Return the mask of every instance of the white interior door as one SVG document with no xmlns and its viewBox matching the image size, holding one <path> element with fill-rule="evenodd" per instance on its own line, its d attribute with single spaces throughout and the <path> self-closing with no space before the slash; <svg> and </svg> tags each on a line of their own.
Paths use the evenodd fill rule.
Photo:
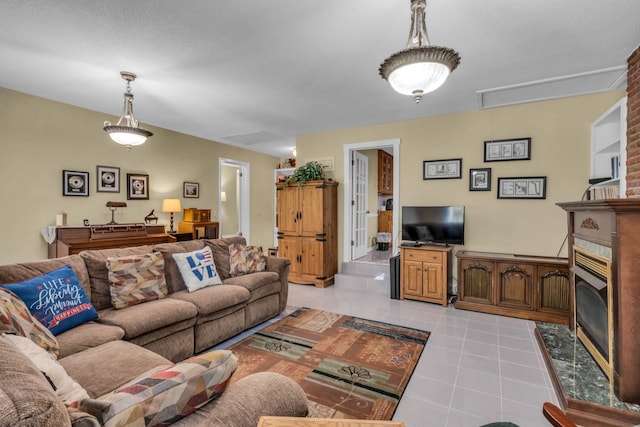
<svg viewBox="0 0 640 427">
<path fill-rule="evenodd" d="M 368 202 L 367 198 L 368 172 L 368 159 L 365 155 L 353 150 L 352 169 L 353 173 L 352 182 L 352 212 L 353 216 L 352 221 L 352 259 L 357 259 L 363 257 L 368 252 L 367 237 L 367 210 Z"/>
<path fill-rule="evenodd" d="M 243 236 L 249 241 L 249 163 L 229 159 L 219 158 L 219 185 L 218 198 L 219 202 L 218 219 L 220 223 L 220 237 Z M 223 201 L 221 196 L 224 191 L 225 195 L 225 200 Z"/>
</svg>

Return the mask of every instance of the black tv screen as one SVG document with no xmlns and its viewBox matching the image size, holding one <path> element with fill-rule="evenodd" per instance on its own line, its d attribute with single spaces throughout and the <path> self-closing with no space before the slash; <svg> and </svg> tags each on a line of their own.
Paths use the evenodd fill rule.
<svg viewBox="0 0 640 427">
<path fill-rule="evenodd" d="M 456 245 L 460 245 L 464 244 L 464 206 L 402 206 L 402 240 L 413 241 L 423 243 L 435 243 Z"/>
</svg>

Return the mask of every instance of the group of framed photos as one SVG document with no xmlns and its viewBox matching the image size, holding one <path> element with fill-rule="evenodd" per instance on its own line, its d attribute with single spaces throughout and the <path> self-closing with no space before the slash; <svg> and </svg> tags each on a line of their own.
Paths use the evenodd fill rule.
<svg viewBox="0 0 640 427">
<path fill-rule="evenodd" d="M 497 199 L 546 199 L 546 176 L 536 176 L 534 177 L 498 177 Z M 484 162 L 492 162 L 522 160 L 531 160 L 531 137 L 505 140 L 493 140 L 484 142 Z M 423 180 L 442 179 L 462 179 L 462 158 L 457 158 L 438 160 L 423 160 Z M 491 191 L 491 168 L 477 168 L 469 170 L 469 191 Z"/>
<path fill-rule="evenodd" d="M 86 171 L 82 171 L 62 170 L 62 186 L 63 196 L 89 196 L 89 183 L 90 173 Z M 103 166 L 98 165 L 96 169 L 97 179 L 97 192 L 114 193 L 120 193 L 121 189 L 121 176 L 119 167 Z M 149 200 L 149 175 L 137 173 L 126 173 L 127 200 Z M 183 197 L 188 198 L 199 198 L 199 183 L 191 182 L 183 182 Z"/>
</svg>

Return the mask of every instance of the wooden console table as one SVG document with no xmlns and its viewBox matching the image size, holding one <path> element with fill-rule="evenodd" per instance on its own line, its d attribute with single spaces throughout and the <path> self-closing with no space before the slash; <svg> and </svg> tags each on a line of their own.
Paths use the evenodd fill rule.
<svg viewBox="0 0 640 427">
<path fill-rule="evenodd" d="M 397 421 L 362 420 L 352 419 L 324 419 L 314 418 L 294 417 L 262 416 L 260 419 L 257 427 L 405 427 L 405 423 Z"/>
<path fill-rule="evenodd" d="M 568 262 L 567 258 L 559 258 L 482 252 L 461 251 L 456 254 L 458 261 L 458 292 L 455 308 L 464 309 L 499 315 L 556 323 L 568 324 L 569 318 L 569 297 L 570 291 Z"/>
<path fill-rule="evenodd" d="M 55 258 L 75 254 L 85 250 L 127 247 L 172 242 L 177 241 L 174 237 L 166 233 L 164 225 L 125 224 L 101 225 L 83 227 L 56 227 L 56 240 L 48 245 L 48 258 Z"/>
</svg>

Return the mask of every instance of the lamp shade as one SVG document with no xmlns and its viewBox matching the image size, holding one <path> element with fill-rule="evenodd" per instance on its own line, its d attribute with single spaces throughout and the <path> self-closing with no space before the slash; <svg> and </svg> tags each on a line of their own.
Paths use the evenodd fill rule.
<svg viewBox="0 0 640 427">
<path fill-rule="evenodd" d="M 179 212 L 183 209 L 181 209 L 181 204 L 180 199 L 163 199 L 162 211 L 164 212 L 168 212 L 172 213 Z"/>
</svg>

